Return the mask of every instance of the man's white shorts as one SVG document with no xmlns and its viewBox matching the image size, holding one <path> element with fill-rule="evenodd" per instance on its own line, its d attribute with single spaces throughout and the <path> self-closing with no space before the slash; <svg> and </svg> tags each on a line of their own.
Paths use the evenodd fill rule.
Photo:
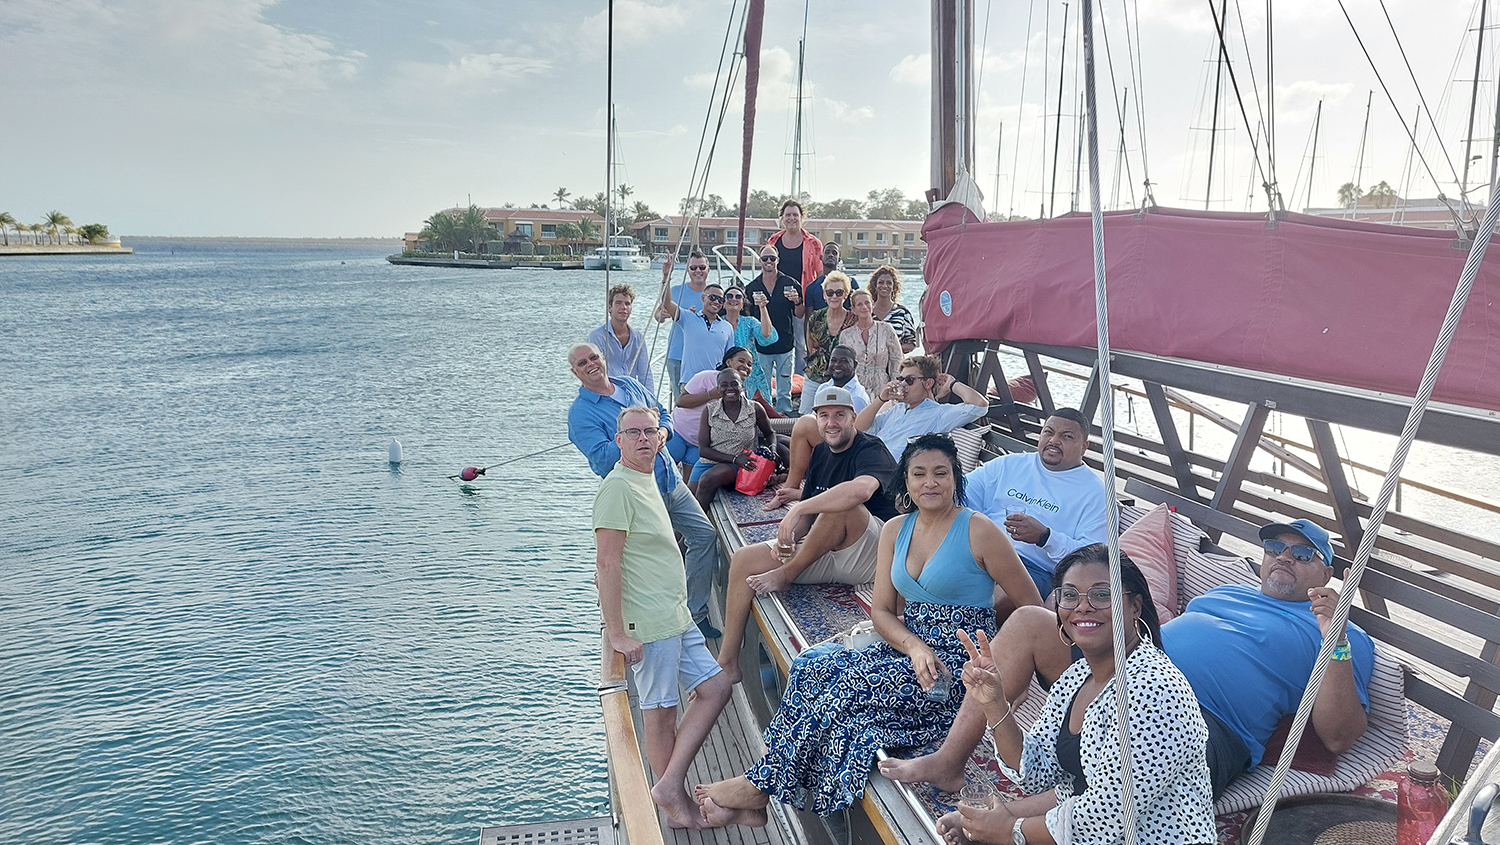
<svg viewBox="0 0 1500 845">
<path fill-rule="evenodd" d="M 679 704 L 679 685 L 690 692 L 701 683 L 723 671 L 707 648 L 704 637 L 696 625 L 691 625 L 683 634 L 644 644 L 642 661 L 633 668 L 641 710 L 674 707 Z"/>
<path fill-rule="evenodd" d="M 810 565 L 795 579 L 795 583 L 805 584 L 816 583 L 839 583 L 855 585 L 869 583 L 875 580 L 876 561 L 883 521 L 870 514 L 864 533 L 846 548 L 828 552 Z M 768 541 L 774 555 L 777 540 Z"/>
</svg>

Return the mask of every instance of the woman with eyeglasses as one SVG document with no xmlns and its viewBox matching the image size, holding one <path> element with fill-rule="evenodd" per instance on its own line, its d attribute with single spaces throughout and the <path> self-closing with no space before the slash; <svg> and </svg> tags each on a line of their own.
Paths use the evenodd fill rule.
<svg viewBox="0 0 1500 845">
<path fill-rule="evenodd" d="M 963 805 L 938 821 L 938 830 L 953 845 L 965 841 L 1017 845 L 1068 842 L 1078 845 L 1112 845 L 1123 839 L 1121 763 L 1107 545 L 1101 543 L 1082 547 L 1059 562 L 1054 575 L 1058 637 L 1081 655 L 1051 686 L 1039 716 L 1027 732 L 1016 724 L 1013 699 L 1025 691 L 1006 689 L 990 656 L 989 639 L 981 629 L 974 640 L 961 633 L 969 659 L 962 669 L 963 686 L 983 705 L 987 730 L 1004 774 L 1029 796 L 1007 804 L 995 799 L 987 809 Z M 1139 841 L 1148 845 L 1198 845 L 1217 841 L 1206 752 L 1208 730 L 1191 686 L 1158 646 L 1161 638 L 1157 612 L 1142 572 L 1123 555 L 1121 559 L 1132 784 Z"/>
<path fill-rule="evenodd" d="M 756 341 L 768 344 L 775 343 L 779 338 L 777 330 L 771 321 L 758 319 L 744 312 L 746 305 L 764 305 L 764 294 L 758 294 L 759 300 L 747 303 L 746 291 L 742 285 L 734 283 L 725 290 L 724 318 L 734 330 L 731 347 L 739 347 L 751 351 L 753 362 L 750 374 L 744 377 L 743 387 L 747 397 L 754 399 L 758 392 L 768 407 L 771 400 L 771 387 L 760 357 L 754 350 Z"/>
<path fill-rule="evenodd" d="M 828 306 L 812 311 L 806 322 L 806 358 L 804 372 L 804 389 L 802 393 L 800 412 L 804 414 L 811 412 L 814 398 L 811 387 L 828 381 L 830 356 L 842 331 L 855 325 L 855 317 L 845 306 L 845 299 L 851 291 L 851 281 L 844 273 L 835 271 L 827 275 L 823 282 L 823 293 Z"/>
<path fill-rule="evenodd" d="M 921 746 L 947 735 L 964 693 L 953 677 L 965 654 L 958 633 L 966 628 L 994 629 L 993 595 L 997 583 L 1019 605 L 1040 605 L 1040 596 L 1006 536 L 992 521 L 964 506 L 963 477 L 953 440 L 945 435 L 923 435 L 904 449 L 893 484 L 897 506 L 907 512 L 886 523 L 880 536 L 871 618 L 882 642 L 857 650 L 838 648 L 800 657 L 792 666 L 781 705 L 764 732 L 767 753 L 742 776 L 695 789 L 705 822 L 715 827 L 729 824 L 764 825 L 770 798 L 825 816 L 850 805 L 863 794 L 877 753 L 884 748 Z"/>
<path fill-rule="evenodd" d="M 910 310 L 898 302 L 901 285 L 899 272 L 891 265 L 882 265 L 871 273 L 869 287 L 874 292 L 873 313 L 875 319 L 890 323 L 895 330 L 904 354 L 909 354 L 918 345 L 919 335 L 915 320 Z"/>
<path fill-rule="evenodd" d="M 872 397 L 899 375 L 903 355 L 901 345 L 893 327 L 888 323 L 875 319 L 873 311 L 873 298 L 868 289 L 858 289 L 850 295 L 850 306 L 855 318 L 855 324 L 843 330 L 838 336 L 838 344 L 850 346 L 856 352 L 856 378 Z"/>
</svg>

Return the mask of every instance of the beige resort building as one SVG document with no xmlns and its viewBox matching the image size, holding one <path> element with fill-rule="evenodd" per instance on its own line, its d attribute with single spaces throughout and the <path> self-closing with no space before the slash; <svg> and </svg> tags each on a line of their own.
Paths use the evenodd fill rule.
<svg viewBox="0 0 1500 845">
<path fill-rule="evenodd" d="M 548 247 L 535 251 L 554 254 L 562 252 L 563 244 L 557 237 L 557 227 L 564 223 L 578 224 L 582 220 L 591 221 L 596 235 L 587 242 L 579 241 L 572 242 L 573 253 L 581 255 L 602 244 L 603 218 L 594 212 L 570 209 L 514 208 L 485 208 L 485 219 L 495 227 L 500 236 L 498 240 L 489 242 L 487 251 L 491 253 L 509 252 L 504 245 L 528 241 L 536 247 Z M 404 234 L 404 248 L 409 251 L 421 250 L 418 232 L 409 232 Z M 439 213 L 454 215 L 463 214 L 464 208 L 451 208 Z"/>
<path fill-rule="evenodd" d="M 926 255 L 926 244 L 921 238 L 922 220 L 880 220 L 864 219 L 830 220 L 808 219 L 803 228 L 825 243 L 831 241 L 840 244 L 842 257 L 846 265 L 859 266 L 892 263 L 910 266 L 921 264 Z M 688 218 L 674 215 L 637 223 L 632 227 L 633 235 L 653 253 L 671 253 L 680 241 Z M 706 252 L 718 246 L 735 244 L 738 233 L 738 217 L 702 217 L 693 226 L 686 243 L 699 246 Z M 771 218 L 745 218 L 745 246 L 756 248 L 781 228 L 779 221 Z"/>
</svg>

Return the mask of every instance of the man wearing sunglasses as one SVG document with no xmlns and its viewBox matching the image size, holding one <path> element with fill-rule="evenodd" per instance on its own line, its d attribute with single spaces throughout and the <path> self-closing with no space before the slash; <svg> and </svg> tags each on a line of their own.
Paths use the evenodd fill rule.
<svg viewBox="0 0 1500 845">
<path fill-rule="evenodd" d="M 707 284 L 701 296 L 701 313 L 687 307 L 680 307 L 673 299 L 669 288 L 665 289 L 662 308 L 675 322 L 674 331 L 680 330 L 682 337 L 679 377 L 682 381 L 671 386 L 675 396 L 681 394 L 685 383 L 700 372 L 716 369 L 725 351 L 733 342 L 734 328 L 720 316 L 723 308 L 724 294 L 722 287 L 717 284 Z M 669 258 L 666 263 L 669 273 L 672 262 Z"/>
<path fill-rule="evenodd" d="M 985 415 L 988 409 L 988 400 L 982 394 L 941 371 L 941 361 L 935 356 L 908 356 L 902 361 L 900 374 L 894 381 L 887 383 L 858 416 L 857 427 L 881 439 L 893 457 L 900 457 L 910 439 L 924 434 L 949 432 Z M 961 404 L 940 404 L 950 393 L 961 400 Z M 893 407 L 882 413 L 888 404 Z"/>
<path fill-rule="evenodd" d="M 745 312 L 763 322 L 769 318 L 777 334 L 777 341 L 762 344 L 757 338 L 756 345 L 764 370 L 774 381 L 774 406 L 783 415 L 792 415 L 791 380 L 794 363 L 794 318 L 802 318 L 805 312 L 800 280 L 779 268 L 780 258 L 776 247 L 768 244 L 760 250 L 761 276 L 747 286 L 745 290 L 747 301 Z M 761 300 L 757 295 L 764 296 L 765 306 L 760 305 Z M 794 273 L 796 268 L 787 268 Z"/>
<path fill-rule="evenodd" d="M 618 415 L 629 406 L 644 406 L 660 412 L 660 403 L 640 382 L 627 376 L 611 376 L 603 355 L 595 345 L 585 342 L 573 346 L 568 353 L 569 366 L 581 385 L 568 413 L 568 438 L 588 461 L 591 469 L 601 478 L 607 477 L 621 459 L 621 451 L 616 441 Z M 679 475 L 665 449 L 660 449 L 653 460 L 657 487 L 675 531 L 683 536 L 687 549 L 685 564 L 689 611 L 705 637 L 712 639 L 720 635 L 708 622 L 708 601 L 713 577 L 721 561 L 716 535 L 705 514 Z"/>
<path fill-rule="evenodd" d="M 1296 711 L 1337 605 L 1339 593 L 1327 584 L 1334 574 L 1330 534 L 1306 518 L 1263 526 L 1258 533 L 1263 543 L 1259 588 L 1235 584 L 1216 587 L 1189 602 L 1182 614 L 1162 626 L 1162 648 L 1191 684 L 1209 730 L 1207 754 L 1215 799 L 1233 778 L 1260 763 L 1276 726 Z M 1316 738 L 1333 754 L 1346 752 L 1367 729 L 1368 685 L 1373 669 L 1374 642 L 1357 625 L 1347 623 L 1321 683 L 1309 725 Z M 1033 675 L 1047 688 L 1077 658 L 1059 638 L 1057 615 L 1042 608 L 1020 608 L 1010 616 L 993 642 L 989 657 L 1002 676 L 1007 691 L 1024 690 Z M 962 783 L 963 765 L 984 733 L 983 714 L 967 700 L 942 747 L 932 755 L 880 764 L 883 775 L 902 782 L 931 782 L 943 787 Z"/>
<path fill-rule="evenodd" d="M 704 253 L 695 247 L 691 252 L 687 264 L 687 281 L 674 286 L 669 284 L 674 262 L 668 261 L 663 267 L 663 292 L 681 308 L 702 309 L 702 296 L 708 280 L 709 266 Z M 666 361 L 666 373 L 669 392 L 674 400 L 680 390 L 680 384 L 692 376 L 694 372 L 687 372 L 685 378 L 682 369 L 682 355 L 683 337 L 680 325 L 674 322 L 669 334 Z M 654 313 L 655 320 L 660 323 L 670 318 L 660 301 Z"/>
</svg>

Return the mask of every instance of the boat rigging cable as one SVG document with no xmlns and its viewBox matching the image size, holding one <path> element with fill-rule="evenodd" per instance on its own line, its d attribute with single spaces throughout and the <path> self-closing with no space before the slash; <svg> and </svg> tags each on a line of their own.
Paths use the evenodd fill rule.
<svg viewBox="0 0 1500 845">
<path fill-rule="evenodd" d="M 1114 443 L 1114 399 L 1110 384 L 1110 365 L 1106 273 L 1099 166 L 1092 9 L 1092 0 L 1082 0 L 1082 24 L 1090 186 L 1090 205 L 1097 335 L 1097 363 L 1101 393 L 1109 398 L 1101 402 L 1103 470 L 1106 478 L 1115 478 Z M 1136 845 L 1137 838 L 1130 742 L 1128 694 L 1126 679 L 1127 653 L 1125 649 L 1124 603 L 1118 530 L 1120 505 L 1117 496 L 1106 495 L 1107 510 L 1111 620 L 1114 655 L 1114 669 L 1121 767 L 1121 798 L 1125 845 Z"/>
<path fill-rule="evenodd" d="M 1328 632 L 1338 632 L 1338 636 L 1325 636 L 1306 689 L 1300 703 L 1284 747 L 1296 748 L 1304 733 L 1322 680 L 1336 644 L 1343 637 L 1352 604 L 1400 479 L 1408 454 L 1417 434 L 1437 380 L 1500 215 L 1500 203 L 1490 203 L 1469 253 L 1464 267 L 1412 403 L 1391 461 L 1361 537 L 1353 563 L 1345 577 Z M 1283 754 L 1276 764 L 1272 780 L 1262 798 L 1262 808 L 1272 807 L 1278 799 L 1294 755 Z M 1257 813 L 1256 823 L 1247 845 L 1262 845 L 1272 812 Z"/>
<path fill-rule="evenodd" d="M 1119 185 L 1118 174 L 1120 161 L 1123 160 L 1127 183 L 1130 189 L 1131 207 L 1135 207 L 1135 199 L 1133 178 L 1125 148 L 1126 116 L 1130 89 L 1125 87 L 1123 103 L 1114 68 L 1106 15 L 1100 14 L 1100 24 L 1106 49 L 1106 58 L 1111 80 L 1111 87 L 1121 132 L 1120 155 L 1116 163 L 1116 173 L 1113 182 L 1114 191 L 1117 197 Z"/>
<path fill-rule="evenodd" d="M 1266 190 L 1270 199 L 1272 186 L 1271 177 L 1267 169 L 1262 163 L 1252 124 L 1249 120 L 1243 97 L 1239 87 L 1233 64 L 1228 55 L 1224 22 L 1220 18 L 1212 0 L 1207 1 L 1215 26 L 1220 48 L 1235 96 L 1246 130 L 1252 134 L 1252 156 L 1255 162 L 1256 168 L 1262 179 L 1262 185 Z M 1272 200 L 1271 211 L 1276 212 L 1276 204 Z"/>
<path fill-rule="evenodd" d="M 466 482 L 473 481 L 479 476 L 485 475 L 488 470 L 558 450 L 571 445 L 571 441 L 565 441 L 556 445 L 483 467 L 476 467 L 472 466 L 466 467 L 458 474 L 446 476 L 449 480 L 460 479 Z"/>
<path fill-rule="evenodd" d="M 1439 193 L 1438 199 L 1446 205 L 1454 216 L 1459 232 L 1468 230 L 1462 213 L 1454 208 L 1446 196 L 1442 194 L 1439 181 L 1417 143 L 1414 131 L 1407 129 L 1403 120 L 1400 126 L 1406 131 L 1413 146 L 1416 150 L 1416 154 L 1423 167 L 1438 189 Z M 1346 8 L 1343 0 L 1338 0 L 1340 8 L 1370 67 L 1393 109 L 1399 116 L 1400 112 L 1391 93 Z M 1413 74 L 1412 80 L 1417 89 L 1423 109 L 1427 111 L 1429 121 L 1433 126 L 1435 134 L 1437 130 L 1435 122 L 1429 109 Z M 1445 149 L 1443 151 L 1455 183 L 1459 182 L 1459 177 Z M 1409 72 L 1411 72 L 1411 67 L 1397 35 L 1397 43 Z M 1460 200 L 1467 207 L 1467 200 L 1461 191 Z M 1395 29 L 1392 22 L 1392 31 L 1395 36 Z M 1388 12 L 1386 21 L 1390 22 Z M 1385 5 L 1382 0 L 1382 10 Z"/>
<path fill-rule="evenodd" d="M 690 206 L 685 210 L 683 225 L 673 256 L 679 255 L 691 232 L 702 217 L 704 197 L 718 140 L 727 112 L 738 66 L 735 60 L 739 53 L 731 54 L 728 49 L 731 42 L 739 44 L 745 24 L 745 10 L 741 11 L 739 25 L 735 26 L 735 9 L 739 6 L 736 0 L 731 6 L 723 43 L 697 149 L 687 197 Z M 653 332 L 650 356 L 654 360 L 662 324 L 658 322 Z M 729 75 L 720 95 L 719 83 L 724 77 L 726 56 L 730 60 Z M 713 116 L 716 98 L 719 106 L 719 118 L 714 123 Z M 663 281 L 661 294 L 672 283 L 668 277 Z M 664 355 L 660 375 L 665 381 L 666 367 Z M 707 133 L 711 122 L 715 126 L 711 141 Z M 675 398 L 676 385 L 668 385 L 669 393 Z M 704 154 L 705 140 L 708 140 L 708 152 Z M 685 265 L 683 271 L 686 279 Z"/>
<path fill-rule="evenodd" d="M 1132 45 L 1132 29 L 1130 23 L 1130 11 L 1123 11 L 1126 28 L 1126 39 L 1132 80 L 1136 93 L 1136 113 L 1141 149 L 1141 155 L 1143 174 L 1143 208 L 1155 207 L 1156 203 L 1149 174 L 1149 158 L 1145 120 L 1143 76 L 1141 65 L 1143 58 L 1139 38 L 1140 23 L 1139 2 L 1135 0 L 1134 7 L 1136 21 Z"/>
<path fill-rule="evenodd" d="M 1014 217 L 1014 200 L 1016 185 L 1020 181 L 1018 172 L 1020 128 L 1024 111 L 1027 74 L 1029 67 L 1029 53 L 1033 30 L 1033 19 L 1035 0 L 1030 0 L 1028 10 L 1026 45 L 1021 83 L 1020 99 L 1017 112 L 1017 121 L 1016 140 L 1013 151 L 1012 175 L 1009 196 L 1007 218 Z M 998 205 L 998 196 L 995 203 Z"/>
</svg>

